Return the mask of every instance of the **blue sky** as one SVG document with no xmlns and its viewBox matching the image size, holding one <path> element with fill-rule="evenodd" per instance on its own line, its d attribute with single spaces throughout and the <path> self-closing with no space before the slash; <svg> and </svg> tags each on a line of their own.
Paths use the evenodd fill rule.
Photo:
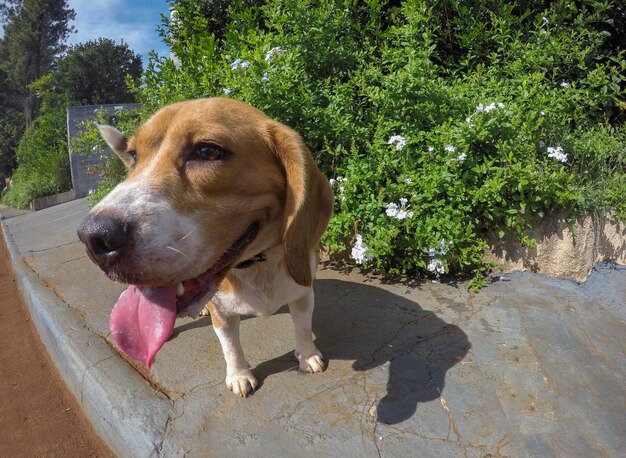
<svg viewBox="0 0 626 458">
<path fill-rule="evenodd" d="M 119 43 L 122 39 L 136 53 L 142 56 L 144 67 L 148 59 L 148 52 L 153 50 L 162 55 L 167 54 L 168 50 L 158 35 L 156 29 L 160 22 L 160 13 L 168 15 L 169 8 L 166 0 L 68 0 L 68 4 L 77 13 L 73 25 L 77 31 L 69 36 L 67 44 L 75 44 L 102 37 L 110 38 Z"/>
</svg>

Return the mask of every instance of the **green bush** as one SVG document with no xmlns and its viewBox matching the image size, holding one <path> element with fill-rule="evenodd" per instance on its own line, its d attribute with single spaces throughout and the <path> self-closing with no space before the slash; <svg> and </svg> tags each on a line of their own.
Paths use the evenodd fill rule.
<svg viewBox="0 0 626 458">
<path fill-rule="evenodd" d="M 557 208 L 575 212 L 612 208 L 626 220 L 624 143 L 626 130 L 620 123 L 626 64 L 621 50 L 609 45 L 612 14 L 622 8 L 602 1 L 555 2 L 457 1 L 432 2 L 417 0 L 389 3 L 381 0 L 349 1 L 268 0 L 262 7 L 253 2 L 233 2 L 226 20 L 220 16 L 221 29 L 211 35 L 202 1 L 185 1 L 177 10 L 177 23 L 162 30 L 180 63 L 154 55 L 135 90 L 147 113 L 168 103 L 205 96 L 226 96 L 246 101 L 300 132 L 333 184 L 336 198 L 335 213 L 323 240 L 332 253 L 348 252 L 356 262 L 393 274 L 471 272 L 474 286 L 480 285 L 489 266 L 484 265 L 485 233 L 514 233 L 526 244 L 535 243 L 526 236 L 530 222 Z"/>
<path fill-rule="evenodd" d="M 64 107 L 57 107 L 45 110 L 25 132 L 16 151 L 16 157 L 19 165 L 13 176 L 13 185 L 5 194 L 2 199 L 5 204 L 18 208 L 26 208 L 32 199 L 71 190 L 71 180 L 69 158 L 66 137 L 66 116 Z"/>
</svg>

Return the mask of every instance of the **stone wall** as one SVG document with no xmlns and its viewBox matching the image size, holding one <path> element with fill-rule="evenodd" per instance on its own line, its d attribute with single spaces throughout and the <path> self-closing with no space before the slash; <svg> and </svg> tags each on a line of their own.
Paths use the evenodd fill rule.
<svg viewBox="0 0 626 458">
<path fill-rule="evenodd" d="M 569 227 L 563 214 L 557 212 L 535 223 L 530 234 L 537 242 L 537 246 L 533 248 L 524 246 L 511 237 L 499 239 L 494 235 L 488 240 L 491 247 L 488 261 L 497 262 L 505 271 L 526 270 L 574 280 L 580 282 L 585 281 L 597 262 L 608 260 L 621 264 L 626 264 L 626 224 L 618 220 L 610 213 L 593 214 L 580 217 L 576 220 L 573 230 Z"/>
<path fill-rule="evenodd" d="M 67 108 L 67 122 L 68 136 L 70 147 L 70 160 L 72 183 L 76 198 L 85 197 L 92 190 L 96 189 L 101 178 L 96 172 L 95 169 L 102 159 L 102 156 L 111 154 L 110 148 L 103 151 L 72 151 L 72 141 L 79 132 L 83 122 L 93 120 L 98 110 L 104 109 L 108 112 L 110 119 L 114 118 L 116 112 L 120 110 L 131 110 L 139 107 L 140 104 L 126 103 L 124 104 L 92 105 L 86 106 L 76 106 Z"/>
<path fill-rule="evenodd" d="M 74 190 L 71 190 L 66 192 L 43 197 L 34 199 L 30 203 L 30 210 L 36 211 L 53 206 L 68 202 L 76 198 Z"/>
</svg>

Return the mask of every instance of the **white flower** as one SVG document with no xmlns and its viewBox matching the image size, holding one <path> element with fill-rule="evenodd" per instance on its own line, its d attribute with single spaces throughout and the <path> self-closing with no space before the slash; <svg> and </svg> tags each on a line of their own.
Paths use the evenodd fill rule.
<svg viewBox="0 0 626 458">
<path fill-rule="evenodd" d="M 400 135 L 394 135 L 388 140 L 388 144 L 396 146 L 396 150 L 400 150 L 403 149 L 406 144 L 406 142 L 405 138 Z"/>
<path fill-rule="evenodd" d="M 393 218 L 399 219 L 399 220 L 411 218 L 415 214 L 411 211 L 408 211 L 409 205 L 407 205 L 408 199 L 404 198 L 400 198 L 400 207 L 395 203 L 391 203 L 387 204 L 386 209 L 386 215 Z"/>
<path fill-rule="evenodd" d="M 485 106 L 481 103 L 478 104 L 475 111 L 476 113 L 480 113 L 484 112 L 487 113 L 493 111 L 497 109 L 502 109 L 505 107 L 504 103 L 499 102 L 497 104 L 493 102 L 486 106 Z"/>
<path fill-rule="evenodd" d="M 480 113 L 488 113 L 495 110 L 499 109 L 503 109 L 505 107 L 504 103 L 497 103 L 493 102 L 486 106 L 481 103 L 477 105 L 474 113 L 465 119 L 468 125 L 469 129 L 470 128 L 474 127 L 472 118 L 476 115 Z M 452 150 L 446 149 L 450 152 Z"/>
<path fill-rule="evenodd" d="M 397 204 L 393 203 L 388 203 L 386 209 L 386 215 L 390 217 L 397 217 L 398 212 L 399 208 Z"/>
<path fill-rule="evenodd" d="M 367 253 L 369 247 L 363 242 L 362 235 L 358 234 L 354 245 L 351 251 L 351 255 L 352 259 L 354 259 L 357 264 L 362 264 L 373 259 L 373 255 Z"/>
<path fill-rule="evenodd" d="M 441 240 L 437 246 L 437 249 L 441 255 L 446 255 L 449 251 L 449 247 L 452 243 L 453 242 L 448 242 L 445 238 Z"/>
<path fill-rule="evenodd" d="M 563 148 L 559 146 L 559 147 L 547 147 L 548 157 L 553 158 L 561 162 L 565 163 L 568 159 L 567 154 L 563 153 Z"/>
<path fill-rule="evenodd" d="M 457 156 L 456 160 L 460 162 L 463 162 L 466 158 L 467 157 L 466 153 L 461 153 L 461 154 Z"/>
<path fill-rule="evenodd" d="M 570 83 L 569 83 L 565 81 L 564 81 L 560 83 L 560 86 L 563 88 L 568 88 L 570 87 Z"/>
<path fill-rule="evenodd" d="M 445 149 L 445 151 L 449 152 L 453 152 L 457 149 L 454 146 L 450 145 L 446 145 L 444 149 Z"/>
<path fill-rule="evenodd" d="M 267 82 L 269 81 L 269 77 L 267 72 L 264 72 L 263 75 L 262 79 L 261 77 L 261 82 Z"/>
<path fill-rule="evenodd" d="M 412 184 L 413 180 L 410 178 L 406 178 L 402 181 L 406 184 Z"/>
<path fill-rule="evenodd" d="M 224 87 L 223 92 L 225 95 L 229 95 L 231 94 L 231 90 L 227 88 L 225 88 Z"/>
<path fill-rule="evenodd" d="M 432 153 L 434 151 L 434 147 L 430 146 L 428 147 L 428 151 Z"/>
<path fill-rule="evenodd" d="M 549 19 L 546 17 L 542 17 L 542 24 L 541 24 L 542 26 L 545 25 L 549 24 Z"/>
<path fill-rule="evenodd" d="M 544 116 L 545 114 L 544 110 L 543 112 L 542 110 L 540 113 L 541 116 Z"/>
<path fill-rule="evenodd" d="M 412 211 L 408 211 L 405 209 L 399 209 L 397 213 L 396 218 L 400 220 L 405 219 L 411 218 L 413 216 L 413 212 Z"/>
<path fill-rule="evenodd" d="M 447 241 L 446 239 L 442 239 L 437 245 L 436 247 L 432 247 L 428 249 L 428 254 L 430 258 L 427 268 L 429 271 L 434 273 L 437 277 L 445 272 L 448 266 L 446 260 L 441 257 L 444 256 L 449 252 L 449 248 L 452 243 Z"/>
<path fill-rule="evenodd" d="M 90 189 L 88 192 L 88 196 L 89 194 L 90 196 L 94 194 L 95 192 L 95 190 L 94 189 Z"/>
<path fill-rule="evenodd" d="M 251 63 L 240 58 L 238 58 L 231 64 L 230 69 L 233 70 L 244 69 L 250 66 L 252 64 Z"/>
<path fill-rule="evenodd" d="M 347 181 L 346 179 L 340 176 L 339 175 L 336 179 L 334 178 L 329 179 L 329 183 L 331 187 L 335 187 L 340 183 L 346 183 Z M 344 186 L 339 186 L 338 189 L 338 194 L 336 197 L 340 199 L 341 202 L 345 201 L 346 199 L 344 195 L 345 190 Z"/>
<path fill-rule="evenodd" d="M 429 262 L 428 266 L 427 267 L 428 270 L 434 273 L 438 276 L 444 273 L 445 273 L 445 269 L 447 268 L 447 262 L 444 260 L 436 258 L 432 258 Z"/>
<path fill-rule="evenodd" d="M 497 109 L 495 108 L 497 108 L 495 103 L 492 103 L 490 104 L 484 108 L 484 111 L 487 113 Z"/>
<path fill-rule="evenodd" d="M 328 181 L 332 188 L 333 187 L 337 185 L 339 183 L 347 183 L 347 179 L 341 176 L 337 176 L 336 178 L 332 178 Z M 343 186 L 339 188 L 341 193 L 342 192 L 343 192 Z"/>
<path fill-rule="evenodd" d="M 280 57 L 284 51 L 281 47 L 275 47 L 271 49 L 265 54 L 265 60 L 269 62 L 270 61 L 277 57 Z"/>
<path fill-rule="evenodd" d="M 428 253 L 430 257 L 436 257 L 439 255 L 445 256 L 449 251 L 450 248 L 449 248 L 452 243 L 453 242 L 449 242 L 445 239 L 443 239 L 436 245 L 438 246 L 429 248 Z"/>
</svg>

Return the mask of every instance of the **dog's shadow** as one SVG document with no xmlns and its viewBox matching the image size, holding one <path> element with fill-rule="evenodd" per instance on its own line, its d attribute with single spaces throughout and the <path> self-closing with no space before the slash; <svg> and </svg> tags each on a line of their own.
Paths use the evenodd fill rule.
<svg viewBox="0 0 626 458">
<path fill-rule="evenodd" d="M 313 316 L 313 331 L 316 337 L 315 342 L 329 364 L 334 360 L 353 360 L 352 368 L 357 371 L 367 371 L 389 362 L 388 370 L 387 393 L 379 402 L 376 409 L 378 421 L 389 424 L 396 424 L 409 418 L 415 413 L 418 404 L 436 399 L 443 394 L 446 372 L 466 355 L 471 346 L 466 334 L 457 326 L 447 323 L 430 311 L 423 310 L 417 303 L 378 287 L 365 284 L 336 280 L 323 279 L 315 281 L 315 310 Z M 252 371 L 261 385 L 268 376 L 295 368 L 292 351 L 257 365 Z M 209 318 L 198 320 L 176 328 L 172 338 L 189 329 L 210 325 Z M 289 313 L 286 305 L 277 313 Z"/>
<path fill-rule="evenodd" d="M 387 393 L 379 402 L 376 409 L 378 421 L 389 424 L 395 424 L 410 418 L 415 412 L 419 403 L 435 400 L 443 393 L 447 371 L 464 357 L 471 346 L 466 334 L 458 327 L 442 320 L 432 312 L 424 310 L 414 302 L 375 286 L 344 281 L 322 279 L 315 282 L 315 306 L 313 326 L 317 346 L 331 366 L 333 360 L 354 360 L 352 367 L 357 371 L 366 371 L 389 362 L 388 370 Z M 261 383 L 269 375 L 285 370 L 294 355 L 290 353 L 259 364 L 253 371 Z"/>
</svg>

